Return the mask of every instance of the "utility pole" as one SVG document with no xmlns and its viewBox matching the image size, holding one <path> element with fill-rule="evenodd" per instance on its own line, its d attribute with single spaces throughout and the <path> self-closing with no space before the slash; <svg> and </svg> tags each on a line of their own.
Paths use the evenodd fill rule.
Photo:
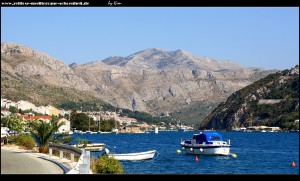
<svg viewBox="0 0 300 181">
<path fill-rule="evenodd" d="M 71 113 L 69 113 L 69 117 L 70 125 L 70 130 L 72 130 L 72 126 L 70 117 Z"/>
<path fill-rule="evenodd" d="M 100 114 L 99 125 L 99 132 L 98 130 L 99 134 L 101 131 L 100 126 L 101 126 L 100 122 L 101 120 L 101 116 Z"/>
<path fill-rule="evenodd" d="M 89 117 L 90 113 L 90 107 L 89 109 L 89 115 L 88 113 L 89 119 L 89 133 L 90 131 L 90 115 Z"/>
</svg>

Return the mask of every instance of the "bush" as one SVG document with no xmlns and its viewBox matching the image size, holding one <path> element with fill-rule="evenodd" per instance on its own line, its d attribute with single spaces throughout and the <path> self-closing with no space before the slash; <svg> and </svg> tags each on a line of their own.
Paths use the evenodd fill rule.
<svg viewBox="0 0 300 181">
<path fill-rule="evenodd" d="M 11 144 L 15 144 L 16 142 L 16 137 L 14 136 L 8 136 L 7 139 L 8 143 Z"/>
<path fill-rule="evenodd" d="M 40 147 L 38 149 L 39 153 L 43 153 L 48 154 L 49 152 L 49 147 L 46 145 L 40 145 Z"/>
<path fill-rule="evenodd" d="M 29 135 L 23 134 L 19 134 L 17 137 L 16 135 L 15 142 L 18 146 L 21 146 L 28 150 L 32 150 L 34 148 L 36 143 L 35 142 L 33 138 Z"/>
<path fill-rule="evenodd" d="M 91 161 L 91 168 L 93 173 L 111 174 L 121 174 L 123 173 L 123 169 L 121 164 L 117 160 L 113 158 L 109 158 L 106 154 L 96 159 L 92 160 Z"/>
</svg>

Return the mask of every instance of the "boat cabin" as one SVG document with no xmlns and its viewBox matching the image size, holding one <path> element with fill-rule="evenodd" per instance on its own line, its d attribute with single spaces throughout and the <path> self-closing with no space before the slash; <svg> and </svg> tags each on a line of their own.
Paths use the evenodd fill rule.
<svg viewBox="0 0 300 181">
<path fill-rule="evenodd" d="M 215 132 L 203 132 L 199 134 L 194 134 L 193 136 L 193 140 L 197 141 L 196 142 L 196 144 L 204 144 L 202 143 L 208 144 L 212 144 L 212 141 L 223 141 L 222 136 L 219 134 Z"/>
</svg>

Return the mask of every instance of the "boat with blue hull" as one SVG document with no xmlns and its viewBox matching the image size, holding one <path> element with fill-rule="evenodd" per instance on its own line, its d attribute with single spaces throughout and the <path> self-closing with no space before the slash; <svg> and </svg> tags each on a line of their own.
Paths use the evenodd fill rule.
<svg viewBox="0 0 300 181">
<path fill-rule="evenodd" d="M 224 141 L 222 137 L 223 136 L 216 132 L 200 132 L 200 134 L 194 134 L 192 139 L 182 140 L 181 140 L 180 144 L 185 151 L 186 154 L 201 155 L 230 155 L 230 140 Z"/>
</svg>

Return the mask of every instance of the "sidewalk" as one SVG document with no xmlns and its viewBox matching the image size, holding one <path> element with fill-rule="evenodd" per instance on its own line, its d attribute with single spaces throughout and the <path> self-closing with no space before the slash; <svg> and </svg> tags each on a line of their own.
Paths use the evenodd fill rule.
<svg viewBox="0 0 300 181">
<path fill-rule="evenodd" d="M 77 162 L 70 162 L 72 161 L 66 158 L 62 158 L 61 160 L 58 156 L 51 155 L 53 156 L 49 156 L 49 154 L 39 153 L 31 150 L 27 150 L 19 148 L 19 146 L 15 145 L 9 145 L 5 144 L 7 145 L 1 145 L 1 149 L 3 149 L 17 152 L 21 152 L 26 154 L 30 154 L 37 157 L 53 162 L 59 166 L 63 169 L 65 174 L 70 170 L 76 166 Z"/>
</svg>

